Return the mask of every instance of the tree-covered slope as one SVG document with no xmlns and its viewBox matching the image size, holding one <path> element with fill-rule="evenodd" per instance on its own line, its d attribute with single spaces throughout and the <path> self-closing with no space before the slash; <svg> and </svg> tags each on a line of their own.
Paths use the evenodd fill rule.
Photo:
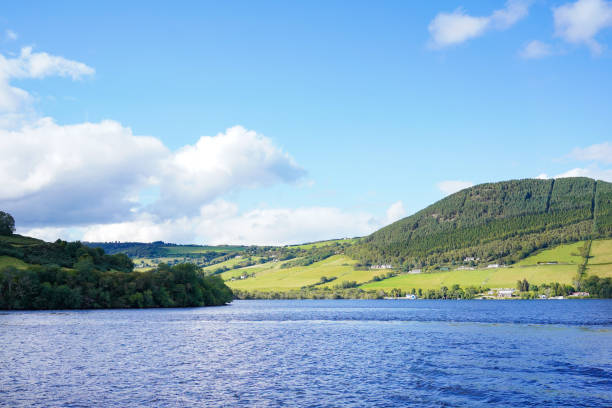
<svg viewBox="0 0 612 408">
<path fill-rule="evenodd" d="M 232 301 L 233 293 L 218 276 L 206 276 L 195 264 L 184 264 L 171 267 L 164 263 L 147 272 L 133 272 L 134 265 L 130 258 L 122 253 L 107 255 L 102 248 L 92 248 L 79 242 L 58 241 L 50 243 L 36 239 L 13 234 L 14 222 L 8 214 L 0 212 L 0 223 L 10 218 L 11 228 L 0 228 L 0 309 L 58 309 L 176 307 L 222 305 Z"/>
<path fill-rule="evenodd" d="M 407 268 L 463 261 L 467 256 L 490 261 L 497 260 L 510 263 L 523 258 L 538 249 L 561 243 L 612 235 L 612 184 L 585 178 L 564 178 L 553 180 L 525 179 L 483 184 L 460 191 L 441 200 L 413 215 L 398 221 L 366 237 L 361 244 L 352 248 L 349 253 L 362 261 L 376 263 L 391 262 L 396 266 Z"/>
</svg>

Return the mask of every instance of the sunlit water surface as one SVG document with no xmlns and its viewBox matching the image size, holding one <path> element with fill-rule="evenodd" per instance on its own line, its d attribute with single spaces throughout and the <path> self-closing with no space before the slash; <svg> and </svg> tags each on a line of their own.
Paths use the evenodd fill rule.
<svg viewBox="0 0 612 408">
<path fill-rule="evenodd" d="M 236 301 L 227 307 L 179 309 L 31 312 L 0 312 L 0 406 L 105 406 L 109 407 L 158 406 L 294 407 L 407 406 L 612 406 L 612 301 L 464 301 L 350 300 L 304 301 Z"/>
</svg>

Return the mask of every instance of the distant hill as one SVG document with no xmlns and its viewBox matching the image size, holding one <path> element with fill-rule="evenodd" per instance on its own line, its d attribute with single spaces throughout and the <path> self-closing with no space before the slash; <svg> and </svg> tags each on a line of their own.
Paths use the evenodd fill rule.
<svg viewBox="0 0 612 408">
<path fill-rule="evenodd" d="M 562 243 L 612 236 L 612 183 L 586 178 L 564 178 L 553 180 L 525 179 L 483 184 L 468 188 L 447 197 L 414 214 L 379 230 L 367 237 L 358 245 L 352 247 L 348 253 L 361 261 L 375 264 L 390 263 L 397 267 L 410 268 L 460 262 L 467 258 L 514 263 L 537 250 Z"/>
</svg>

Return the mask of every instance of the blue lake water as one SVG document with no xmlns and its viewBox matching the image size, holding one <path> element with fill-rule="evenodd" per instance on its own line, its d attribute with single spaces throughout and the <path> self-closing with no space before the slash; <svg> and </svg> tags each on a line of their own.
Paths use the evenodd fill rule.
<svg viewBox="0 0 612 408">
<path fill-rule="evenodd" d="M 110 407 L 145 406 L 307 407 L 488 406 L 612 406 L 612 300 L 538 301 L 506 301 L 304 300 L 300 301 L 236 301 L 229 306 L 212 308 L 81 311 L 0 312 L 0 406 L 106 406 Z"/>
</svg>

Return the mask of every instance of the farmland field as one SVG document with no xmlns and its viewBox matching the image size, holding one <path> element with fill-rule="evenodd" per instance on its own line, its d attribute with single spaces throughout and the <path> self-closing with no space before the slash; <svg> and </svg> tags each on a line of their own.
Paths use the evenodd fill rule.
<svg viewBox="0 0 612 408">
<path fill-rule="evenodd" d="M 330 245 L 339 244 L 353 244 L 357 242 L 360 238 L 347 238 L 343 239 L 338 239 L 332 240 L 322 241 L 311 243 L 296 245 L 290 245 L 289 248 L 293 248 L 308 249 L 321 247 Z"/>
<path fill-rule="evenodd" d="M 243 268 L 233 271 L 237 275 L 248 271 L 248 273 L 255 272 L 257 276 L 246 279 L 226 282 L 231 288 L 248 290 L 261 289 L 279 290 L 294 289 L 318 283 L 323 276 L 338 278 L 324 286 L 339 284 L 343 281 L 354 281 L 358 283 L 368 281 L 376 274 L 372 271 L 354 271 L 355 261 L 343 255 L 335 255 L 307 266 L 300 266 L 288 268 L 281 268 L 282 262 L 272 262 L 247 268 Z M 224 278 L 231 272 L 226 272 Z"/>
<path fill-rule="evenodd" d="M 0 256 L 0 268 L 6 267 L 9 266 L 13 266 L 17 268 L 25 268 L 29 265 L 24 262 L 16 258 L 11 257 L 7 256 Z"/>
<path fill-rule="evenodd" d="M 592 242 L 590 255 L 589 264 L 612 264 L 612 240 L 596 240 Z"/>
<path fill-rule="evenodd" d="M 462 287 L 473 286 L 484 286 L 492 288 L 515 288 L 517 280 L 527 279 L 531 284 L 537 284 L 553 282 L 570 283 L 577 272 L 577 267 L 573 265 L 541 265 L 535 266 L 484 269 L 470 270 L 456 270 L 445 272 L 441 272 L 417 274 L 404 274 L 388 279 L 363 285 L 362 289 L 391 289 L 395 288 L 408 289 L 414 288 L 429 289 L 438 289 L 442 286 L 450 287 L 454 284 L 458 284 Z"/>
<path fill-rule="evenodd" d="M 560 245 L 551 249 L 544 250 L 530 256 L 518 262 L 516 265 L 536 265 L 539 263 L 556 262 L 560 263 L 579 264 L 583 263 L 583 259 L 580 255 L 580 250 L 585 244 L 584 240 L 576 243 Z"/>
</svg>

